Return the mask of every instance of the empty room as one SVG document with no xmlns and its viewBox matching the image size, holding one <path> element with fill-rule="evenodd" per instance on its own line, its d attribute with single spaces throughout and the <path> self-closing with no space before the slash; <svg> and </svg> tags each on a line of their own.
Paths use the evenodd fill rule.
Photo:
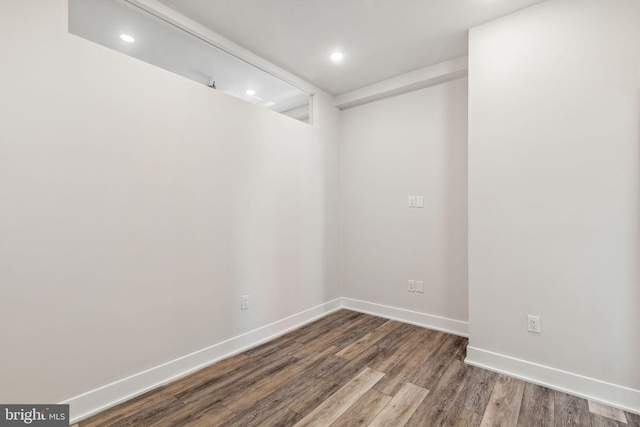
<svg viewBox="0 0 640 427">
<path fill-rule="evenodd" d="M 640 0 L 0 0 L 0 425 L 13 426 L 619 426 L 640 427 Z"/>
</svg>

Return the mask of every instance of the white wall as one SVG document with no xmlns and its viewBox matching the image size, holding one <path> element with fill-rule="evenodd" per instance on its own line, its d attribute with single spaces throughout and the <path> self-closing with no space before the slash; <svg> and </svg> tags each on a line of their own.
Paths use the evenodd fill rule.
<svg viewBox="0 0 640 427">
<path fill-rule="evenodd" d="M 467 78 L 461 78 L 450 82 L 342 111 L 342 273 L 343 295 L 347 297 L 465 322 L 467 317 Z M 425 294 L 407 292 L 407 279 L 422 280 L 425 284 Z M 425 208 L 407 208 L 407 198 L 411 195 L 425 196 Z"/>
<path fill-rule="evenodd" d="M 3 62 L 0 71 L 0 325 L 0 402 L 58 402 L 316 306 L 339 296 L 338 258 L 339 202 L 338 112 L 322 92 L 317 97 L 314 127 L 249 104 L 67 33 L 66 0 L 5 0 L 0 3 L 0 50 Z M 240 295 L 251 294 L 251 309 L 240 311 Z"/>
<path fill-rule="evenodd" d="M 466 78 L 344 111 L 339 146 L 338 114 L 325 94 L 317 95 L 314 127 L 266 111 L 66 33 L 66 0 L 7 0 L 0 3 L 0 50 L 4 64 L 0 70 L 0 329 L 0 402 L 57 402 L 275 322 L 341 295 L 463 322 L 467 321 L 467 184 Z M 640 335 L 640 226 L 640 110 L 639 3 L 633 0 L 553 0 L 471 31 L 469 123 L 469 282 L 470 360 L 567 389 L 567 377 L 586 379 L 572 390 L 638 410 Z M 531 335 L 525 331 L 525 314 L 542 315 L 543 335 Z M 407 278 L 425 280 L 425 295 L 406 292 Z M 406 197 L 425 195 L 425 209 L 407 209 Z M 239 311 L 239 297 L 251 293 L 251 309 Z"/>
<path fill-rule="evenodd" d="M 633 0 L 552 0 L 470 31 L 469 84 L 469 283 L 470 360 L 530 378 L 640 411 L 640 91 L 640 2 Z M 527 333 L 526 314 L 542 316 L 542 335 Z"/>
</svg>

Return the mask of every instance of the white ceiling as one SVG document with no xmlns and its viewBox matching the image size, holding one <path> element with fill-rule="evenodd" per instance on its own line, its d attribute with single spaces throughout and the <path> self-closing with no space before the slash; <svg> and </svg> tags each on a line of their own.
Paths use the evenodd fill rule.
<svg viewBox="0 0 640 427">
<path fill-rule="evenodd" d="M 357 89 L 370 84 L 467 54 L 467 32 L 470 28 L 546 0 L 160 0 L 170 7 L 280 67 L 335 95 Z M 333 64 L 327 57 L 335 49 L 345 52 L 345 58 L 340 66 Z"/>
</svg>

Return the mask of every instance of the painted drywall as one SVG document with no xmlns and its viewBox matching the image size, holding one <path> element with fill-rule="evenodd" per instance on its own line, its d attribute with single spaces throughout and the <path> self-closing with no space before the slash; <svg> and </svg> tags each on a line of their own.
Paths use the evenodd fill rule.
<svg viewBox="0 0 640 427">
<path fill-rule="evenodd" d="M 343 293 L 346 297 L 465 322 L 467 315 L 467 78 L 462 78 L 446 83 L 342 111 L 341 123 L 342 155 L 342 255 L 341 264 Z M 425 286 L 424 294 L 407 292 L 407 279 L 422 280 Z M 424 208 L 408 208 L 409 195 L 424 196 Z"/>
<path fill-rule="evenodd" d="M 339 170 L 338 115 L 327 94 L 317 93 L 313 126 L 268 111 L 67 33 L 66 0 L 7 0 L 0 3 L 0 49 L 3 65 L 0 69 L 0 281 L 2 293 L 0 300 L 0 402 L 58 402 L 279 320 L 338 297 Z M 240 311 L 240 295 L 251 294 L 249 310 Z"/>
<path fill-rule="evenodd" d="M 626 393 L 626 406 L 640 411 L 640 186 L 640 2 L 632 0 L 552 0 L 470 31 L 469 80 L 469 317 L 470 347 L 502 356 L 588 378 L 619 387 L 620 396 Z M 527 332 L 526 314 L 541 315 L 542 335 Z M 623 400 L 605 393 L 595 397 L 621 404 Z"/>
</svg>

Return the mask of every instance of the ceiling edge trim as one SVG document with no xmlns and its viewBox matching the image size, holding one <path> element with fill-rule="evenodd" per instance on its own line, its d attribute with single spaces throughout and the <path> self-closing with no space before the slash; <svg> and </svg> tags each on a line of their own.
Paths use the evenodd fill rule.
<svg viewBox="0 0 640 427">
<path fill-rule="evenodd" d="M 413 91 L 443 83 L 452 80 L 466 76 L 468 73 L 468 57 L 464 56 L 397 76 L 365 87 L 338 95 L 334 97 L 334 106 L 339 109 L 342 110 Z"/>
</svg>

